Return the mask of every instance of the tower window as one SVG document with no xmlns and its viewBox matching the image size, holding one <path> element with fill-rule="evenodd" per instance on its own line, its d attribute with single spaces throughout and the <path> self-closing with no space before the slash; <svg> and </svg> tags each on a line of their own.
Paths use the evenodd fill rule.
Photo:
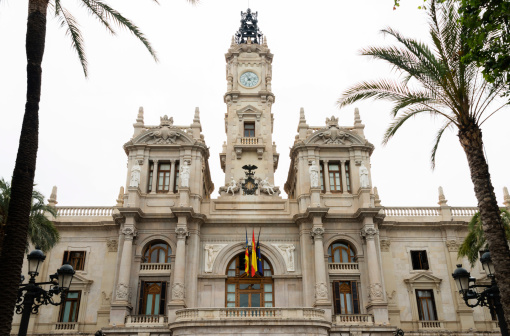
<svg viewBox="0 0 510 336">
<path fill-rule="evenodd" d="M 330 188 L 331 192 L 341 192 L 341 184 L 340 165 L 337 163 L 330 163 L 328 167 L 329 171 L 329 176 Z"/>
<path fill-rule="evenodd" d="M 152 190 L 152 185 L 154 170 L 154 164 L 152 161 L 150 164 L 149 170 L 148 187 L 148 192 L 151 192 Z"/>
<path fill-rule="evenodd" d="M 411 255 L 413 270 L 428 270 L 429 268 L 427 253 L 424 249 L 419 251 L 410 251 Z"/>
<path fill-rule="evenodd" d="M 175 177 L 174 190 L 172 191 L 176 192 L 178 191 L 179 185 L 179 169 L 180 167 L 179 162 L 178 160 L 175 164 Z"/>
<path fill-rule="evenodd" d="M 255 137 L 255 123 L 253 122 L 244 122 L 244 137 Z"/>
<path fill-rule="evenodd" d="M 349 193 L 351 193 L 351 189 L 350 172 L 350 162 L 348 161 L 346 161 L 345 166 L 346 184 L 346 191 Z"/>
<path fill-rule="evenodd" d="M 168 192 L 169 188 L 170 176 L 170 163 L 160 163 L 158 169 L 158 171 L 157 192 Z"/>
</svg>

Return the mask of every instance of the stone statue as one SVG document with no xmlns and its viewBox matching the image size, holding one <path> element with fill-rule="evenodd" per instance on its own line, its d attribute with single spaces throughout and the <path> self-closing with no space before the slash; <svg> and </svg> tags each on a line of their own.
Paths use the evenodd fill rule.
<svg viewBox="0 0 510 336">
<path fill-rule="evenodd" d="M 311 181 L 311 186 L 312 188 L 317 187 L 319 187 L 319 168 L 316 164 L 316 161 L 314 160 L 313 159 L 312 163 L 309 168 L 310 179 Z"/>
<path fill-rule="evenodd" d="M 267 194 L 272 195 L 275 193 L 274 186 L 275 185 L 271 185 L 268 181 L 268 177 L 264 178 L 266 179 L 260 180 L 259 186 L 261 191 L 264 192 L 269 193 Z"/>
<path fill-rule="evenodd" d="M 365 167 L 363 163 L 361 163 L 361 165 L 359 169 L 360 179 L 360 187 L 363 188 L 370 188 L 370 185 L 368 173 L 368 169 Z"/>
<path fill-rule="evenodd" d="M 182 167 L 180 169 L 180 177 L 181 187 L 189 187 L 190 169 L 190 167 L 187 161 L 185 160 L 183 163 Z"/>
<path fill-rule="evenodd" d="M 135 160 L 135 165 L 132 167 L 131 172 L 130 187 L 138 187 L 140 182 L 140 176 L 141 168 L 139 165 L 137 160 Z"/>
<path fill-rule="evenodd" d="M 213 270 L 213 265 L 216 258 L 221 250 L 229 244 L 207 244 L 204 246 L 205 254 L 205 272 L 210 274 Z"/>
<path fill-rule="evenodd" d="M 231 181 L 228 186 L 226 192 L 229 193 L 229 191 L 232 192 L 232 196 L 234 196 L 235 190 L 236 192 L 237 184 L 237 183 L 233 177 L 231 177 Z"/>
</svg>

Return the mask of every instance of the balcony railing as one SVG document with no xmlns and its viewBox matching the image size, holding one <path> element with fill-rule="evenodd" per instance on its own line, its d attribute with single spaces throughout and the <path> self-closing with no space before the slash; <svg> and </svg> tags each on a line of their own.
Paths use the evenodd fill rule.
<svg viewBox="0 0 510 336">
<path fill-rule="evenodd" d="M 453 207 L 451 208 L 452 216 L 463 216 L 470 217 L 474 216 L 477 211 L 478 213 L 478 208 L 476 207 Z"/>
<path fill-rule="evenodd" d="M 350 273 L 359 273 L 359 268 L 358 263 L 328 263 L 328 269 L 330 273 L 343 273 L 341 274 Z"/>
<path fill-rule="evenodd" d="M 440 321 L 420 321 L 420 329 L 443 329 L 442 322 Z"/>
<path fill-rule="evenodd" d="M 82 206 L 84 207 L 76 206 L 70 207 L 56 207 L 57 211 L 57 216 L 61 217 L 66 216 L 85 216 L 89 217 L 94 216 L 111 216 L 113 212 L 113 207 L 109 206 L 98 206 L 90 207 Z"/>
<path fill-rule="evenodd" d="M 440 207 L 384 207 L 384 212 L 386 216 L 395 217 L 405 216 L 409 217 L 424 216 L 440 216 Z"/>
<path fill-rule="evenodd" d="M 325 320 L 325 313 L 323 309 L 309 308 L 203 308 L 199 309 L 188 309 L 178 310 L 176 313 L 176 322 L 199 320 L 236 320 L 259 319 L 271 319 L 278 320 L 291 319 L 314 320 Z"/>
<path fill-rule="evenodd" d="M 240 138 L 240 144 L 245 145 L 257 145 L 259 143 L 259 139 L 255 137 L 244 137 Z"/>
<path fill-rule="evenodd" d="M 162 327 L 168 325 L 168 320 L 167 316 L 159 315 L 131 315 L 126 317 L 126 327 L 134 326 L 145 327 L 152 327 L 150 326 L 158 327 Z"/>
<path fill-rule="evenodd" d="M 57 331 L 77 331 L 78 327 L 77 329 L 78 324 L 75 322 L 57 322 L 54 327 L 54 330 Z"/>
<path fill-rule="evenodd" d="M 171 264 L 169 263 L 141 263 L 140 266 L 140 273 L 169 273 L 171 269 Z"/>
<path fill-rule="evenodd" d="M 345 315 L 336 315 L 334 316 L 334 320 L 337 325 L 365 325 L 363 326 L 373 325 L 373 319 L 371 315 L 365 314 L 347 314 Z"/>
</svg>

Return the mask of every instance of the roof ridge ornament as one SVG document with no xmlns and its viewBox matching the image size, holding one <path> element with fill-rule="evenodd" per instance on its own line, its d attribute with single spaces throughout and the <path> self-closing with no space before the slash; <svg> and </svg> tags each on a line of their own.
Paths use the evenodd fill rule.
<svg viewBox="0 0 510 336">
<path fill-rule="evenodd" d="M 235 44 L 263 44 L 263 35 L 257 25 L 258 21 L 257 17 L 259 12 L 252 13 L 249 7 L 246 12 L 241 12 L 241 25 L 239 29 L 235 34 Z"/>
</svg>

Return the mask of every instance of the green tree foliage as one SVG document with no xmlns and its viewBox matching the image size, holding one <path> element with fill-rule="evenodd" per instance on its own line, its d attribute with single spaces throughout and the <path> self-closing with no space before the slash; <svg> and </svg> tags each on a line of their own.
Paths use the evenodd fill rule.
<svg viewBox="0 0 510 336">
<path fill-rule="evenodd" d="M 60 236 L 58 231 L 54 224 L 46 215 L 57 216 L 57 210 L 53 207 L 47 205 L 44 201 L 44 196 L 36 190 L 33 190 L 32 195 L 32 205 L 30 213 L 28 233 L 28 241 L 34 246 L 39 246 L 43 252 L 47 252 L 58 243 Z M 11 188 L 9 183 L 0 177 L 0 239 L 3 238 L 4 231 L 10 200 Z"/>
<path fill-rule="evenodd" d="M 450 128 L 458 131 L 457 136 L 466 155 L 474 188 L 484 232 L 495 268 L 497 279 L 510 279 L 510 252 L 484 153 L 484 147 L 481 126 L 487 119 L 507 105 L 495 106 L 496 99 L 504 89 L 502 83 L 491 84 L 485 81 L 478 68 L 474 62 L 466 63 L 461 60 L 461 56 L 466 54 L 465 27 L 461 25 L 455 0 L 448 0 L 439 5 L 434 1 L 427 7 L 430 20 L 430 36 L 433 44 L 432 48 L 422 42 L 409 38 L 390 28 L 384 29 L 383 33 L 395 39 L 398 45 L 386 47 L 369 47 L 361 51 L 362 55 L 389 62 L 401 75 L 398 80 L 381 80 L 359 83 L 346 90 L 338 102 L 340 107 L 368 98 L 390 101 L 394 103 L 391 113 L 394 119 L 386 131 L 383 142 L 388 142 L 405 122 L 419 115 L 427 114 L 442 119 L 443 123 L 437 133 L 431 155 L 432 166 L 434 167 L 437 148 L 444 132 Z M 506 322 L 510 324 L 510 281 L 498 281 Z"/>
<path fill-rule="evenodd" d="M 488 245 L 484 234 L 482 222 L 479 211 L 472 218 L 468 225 L 469 232 L 460 247 L 458 253 L 458 258 L 467 257 L 467 258 L 473 268 L 480 255 L 480 251 L 488 250 Z M 506 239 L 510 241 L 510 213 L 506 210 L 501 210 L 501 215 L 502 221 L 506 235 Z"/>
</svg>

